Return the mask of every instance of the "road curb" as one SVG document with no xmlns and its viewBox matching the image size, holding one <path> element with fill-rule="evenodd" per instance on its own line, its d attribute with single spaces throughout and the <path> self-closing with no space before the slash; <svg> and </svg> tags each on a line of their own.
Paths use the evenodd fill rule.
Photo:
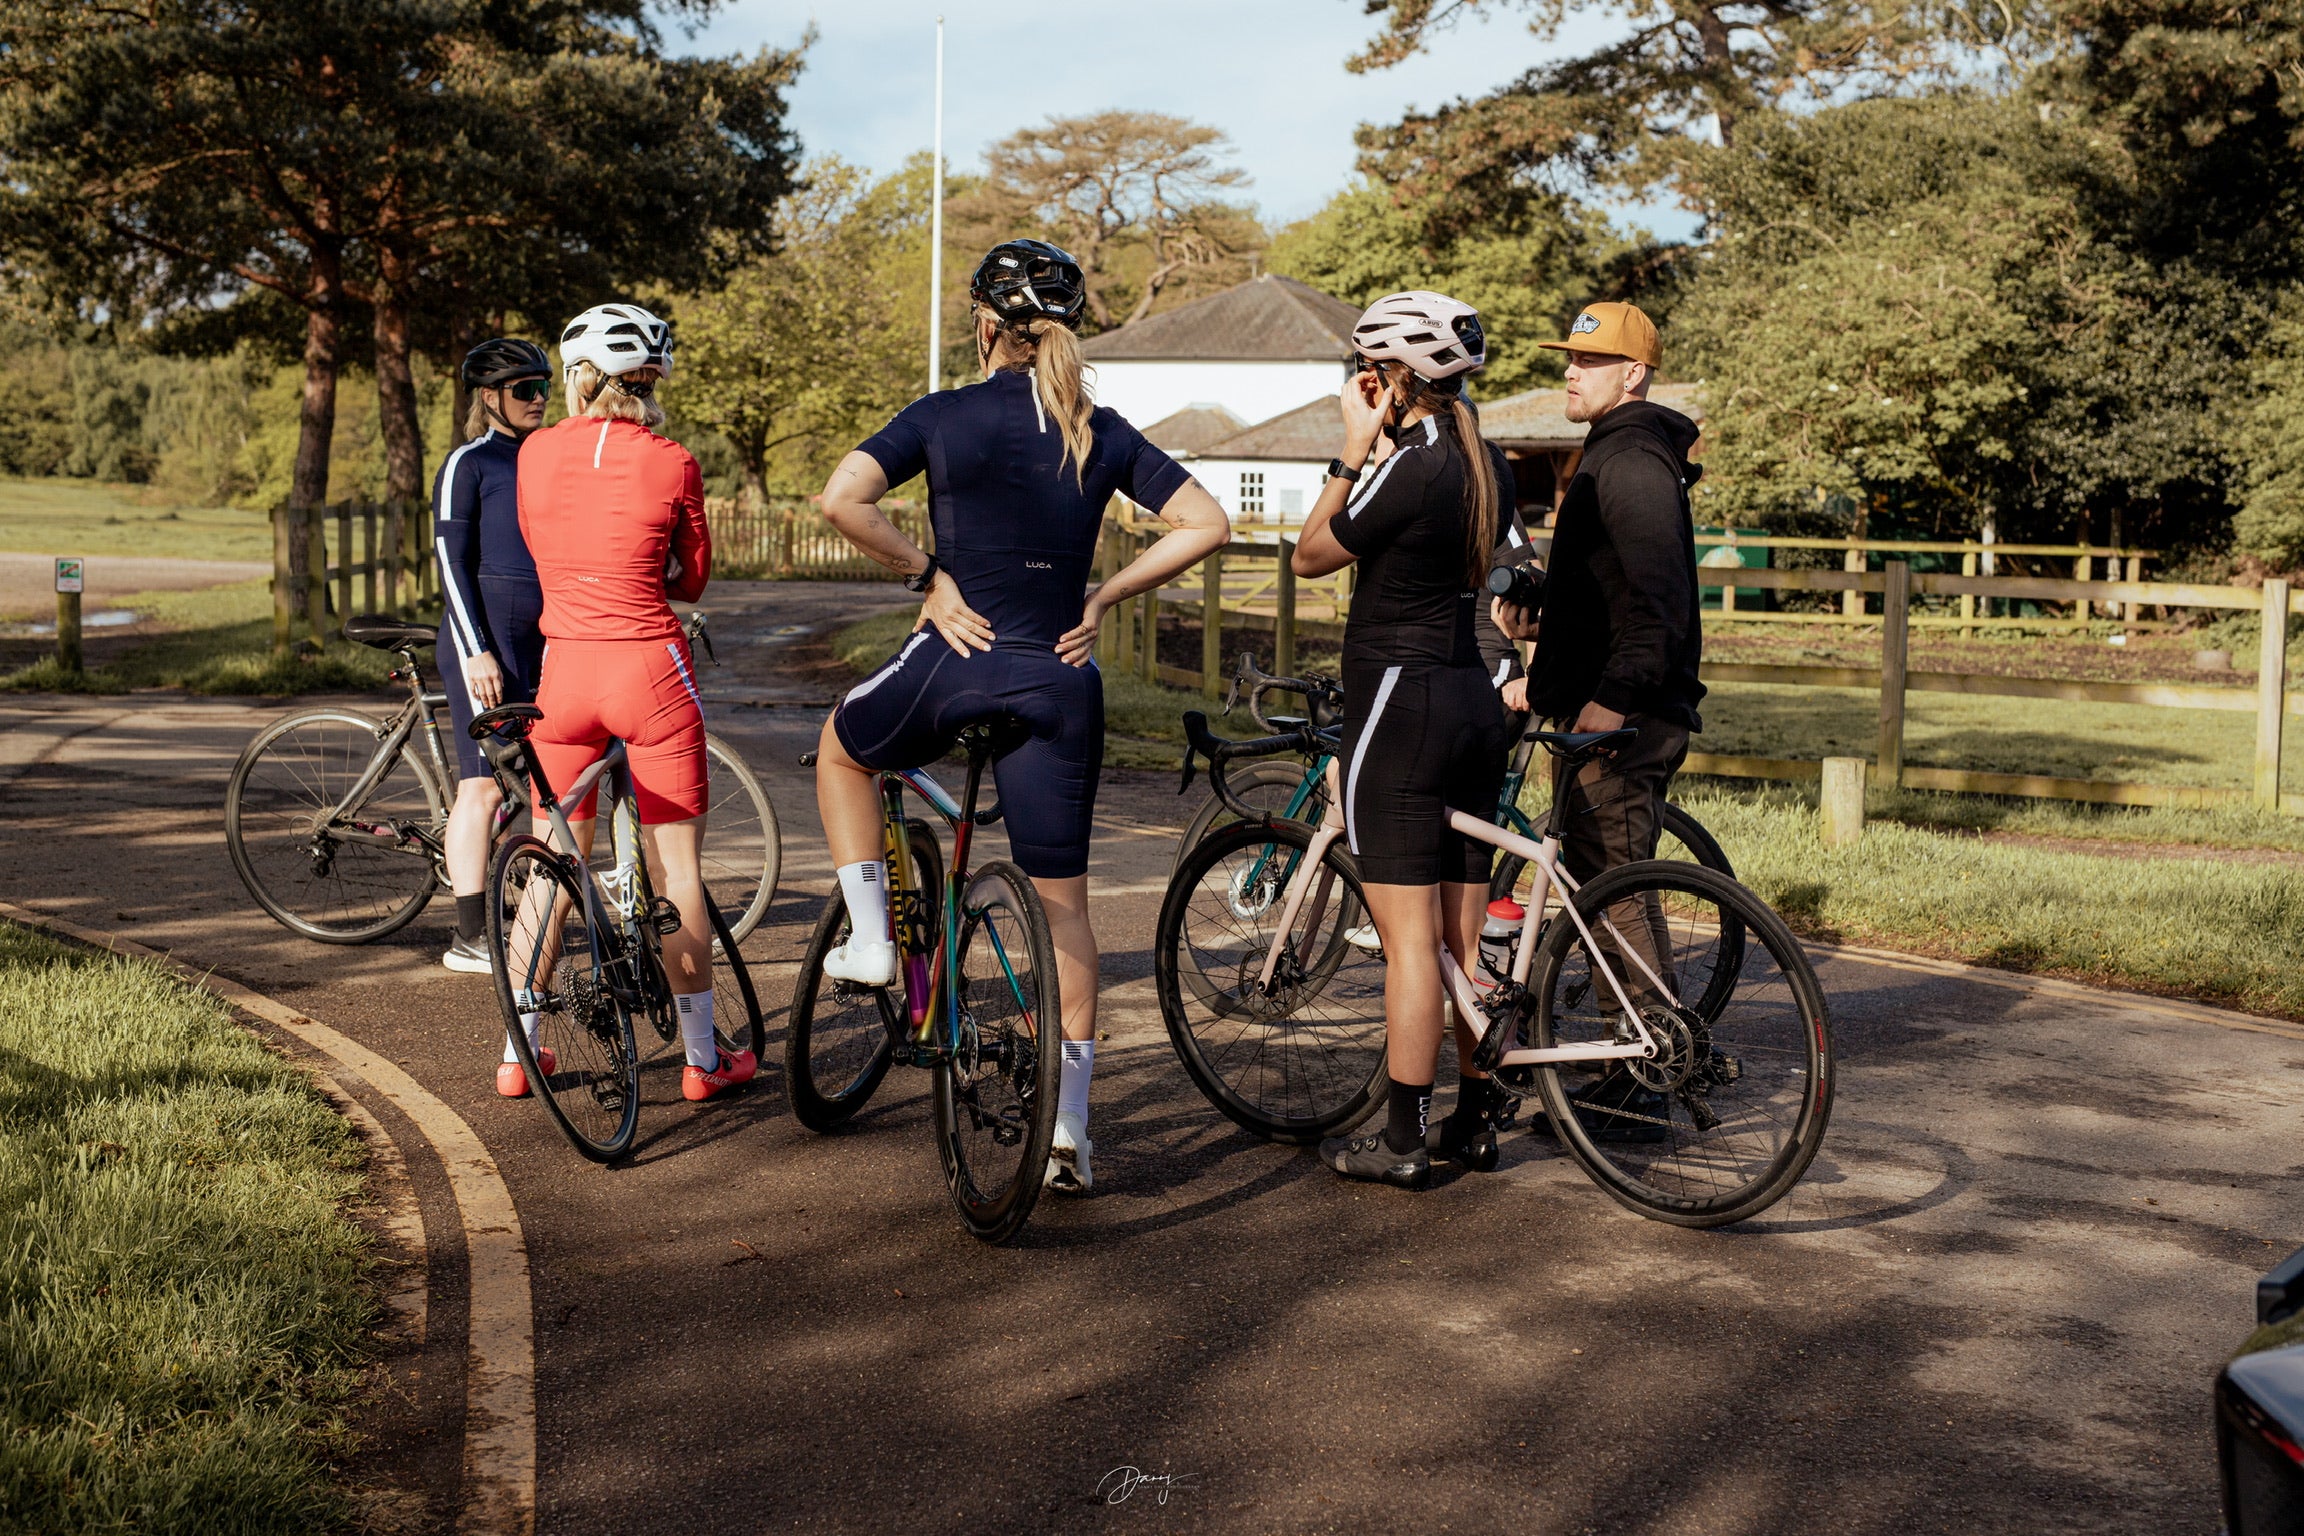
<svg viewBox="0 0 2304 1536">
<path fill-rule="evenodd" d="M 463 1474 L 456 1531 L 473 1536 L 532 1536 L 535 1525 L 536 1444 L 532 1297 L 524 1235 L 511 1196 L 490 1153 L 465 1121 L 394 1062 L 315 1019 L 212 971 L 199 970 L 166 953 L 1 901 L 0 917 L 123 955 L 152 960 L 238 1009 L 278 1026 L 371 1086 L 404 1113 L 430 1143 L 447 1174 L 461 1217 L 467 1246 L 469 1318 Z"/>
</svg>

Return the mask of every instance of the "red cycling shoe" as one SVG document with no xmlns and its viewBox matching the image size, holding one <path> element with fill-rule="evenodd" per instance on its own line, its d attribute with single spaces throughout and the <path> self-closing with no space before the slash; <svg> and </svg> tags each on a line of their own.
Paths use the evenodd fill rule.
<svg viewBox="0 0 2304 1536">
<path fill-rule="evenodd" d="M 692 1064 L 685 1067 L 683 1077 L 683 1097 L 690 1101 L 703 1101 L 750 1081 L 758 1071 L 757 1057 L 750 1049 L 732 1053 L 720 1053 L 715 1069 L 709 1072 Z"/>
<path fill-rule="evenodd" d="M 530 1096 L 530 1087 L 522 1064 L 516 1061 L 499 1063 L 495 1088 L 501 1097 L 515 1099 Z M 540 1070 L 548 1077 L 556 1070 L 556 1060 L 550 1048 L 537 1047 L 535 1052 Z"/>
</svg>

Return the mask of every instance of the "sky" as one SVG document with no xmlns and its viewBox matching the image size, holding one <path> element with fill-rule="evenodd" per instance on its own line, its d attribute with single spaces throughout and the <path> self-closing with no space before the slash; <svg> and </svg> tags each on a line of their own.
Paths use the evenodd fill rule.
<svg viewBox="0 0 2304 1536">
<path fill-rule="evenodd" d="M 985 146 L 1024 125 L 1110 108 L 1162 111 L 1220 128 L 1230 135 L 1251 182 L 1245 190 L 1272 228 L 1314 212 L 1353 179 L 1355 126 L 1490 90 L 1565 47 L 1587 48 L 1609 33 L 1605 14 L 1577 22 L 1559 45 L 1541 46 L 1516 10 L 1483 11 L 1441 35 L 1426 53 L 1385 71 L 1353 76 L 1343 65 L 1375 31 L 1359 0 L 1058 0 L 1054 3 L 957 5 L 950 0 L 849 0 L 846 4 L 783 0 L 727 0 L 707 25 L 690 35 L 668 23 L 665 42 L 673 53 L 726 54 L 794 45 L 813 22 L 820 33 L 792 99 L 792 125 L 809 154 L 828 152 L 880 172 L 931 144 L 934 19 L 946 15 L 946 156 L 955 168 L 975 167 Z M 1624 210 L 1618 217 L 1674 238 L 1694 233 L 1694 218 L 1669 206 Z"/>
</svg>

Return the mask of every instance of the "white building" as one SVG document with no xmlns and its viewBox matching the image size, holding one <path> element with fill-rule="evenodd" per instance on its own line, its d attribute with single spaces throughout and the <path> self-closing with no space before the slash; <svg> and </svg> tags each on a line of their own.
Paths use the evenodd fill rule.
<svg viewBox="0 0 2304 1536">
<path fill-rule="evenodd" d="M 1095 398 L 1143 429 L 1185 410 L 1211 405 L 1225 410 L 1243 424 L 1264 422 L 1305 402 L 1339 393 L 1352 353 L 1350 335 L 1359 313 L 1354 307 L 1297 281 L 1267 274 L 1213 295 L 1089 339 L 1082 350 L 1094 370 Z"/>
</svg>

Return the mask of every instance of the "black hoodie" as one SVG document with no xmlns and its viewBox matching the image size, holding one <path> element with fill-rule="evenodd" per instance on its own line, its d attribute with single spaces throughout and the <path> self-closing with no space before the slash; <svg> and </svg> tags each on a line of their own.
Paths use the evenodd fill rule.
<svg viewBox="0 0 2304 1536">
<path fill-rule="evenodd" d="M 1698 676 L 1701 651 L 1699 592 L 1687 488 L 1696 478 L 1686 455 L 1700 433 L 1689 417 L 1647 401 L 1621 402 L 1592 424 L 1578 469 L 1559 508 L 1529 689 L 1532 709 L 1545 718 L 1572 718 L 1591 700 L 1623 715 L 1646 715 L 1701 730 L 1697 705 L 1706 691 Z"/>
</svg>

